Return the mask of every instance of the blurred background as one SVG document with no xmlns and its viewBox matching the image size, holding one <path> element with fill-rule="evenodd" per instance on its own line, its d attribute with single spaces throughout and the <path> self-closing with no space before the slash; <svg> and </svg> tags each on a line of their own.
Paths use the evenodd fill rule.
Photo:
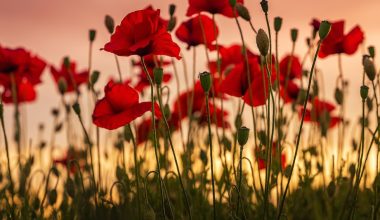
<svg viewBox="0 0 380 220">
<path fill-rule="evenodd" d="M 111 76 L 116 76 L 117 72 L 113 55 L 100 50 L 109 39 L 109 35 L 104 26 L 104 16 L 109 13 L 115 20 L 115 24 L 119 24 L 122 18 L 130 12 L 144 8 L 150 4 L 155 8 L 159 8 L 163 17 L 168 18 L 168 5 L 172 3 L 177 5 L 176 13 L 178 24 L 186 19 L 187 0 L 113 0 L 109 1 L 99 0 L 69 0 L 61 1 L 31 0 L 0 0 L 0 45 L 7 47 L 23 47 L 38 55 L 52 65 L 60 65 L 63 57 L 68 55 L 73 60 L 77 61 L 79 69 L 86 69 L 88 61 L 88 29 L 97 29 L 97 36 L 94 44 L 93 59 L 93 68 L 101 72 L 101 80 L 97 85 L 100 90 Z M 280 59 L 291 50 L 290 28 L 299 28 L 299 36 L 295 54 L 302 58 L 306 51 L 305 37 L 310 36 L 311 30 L 310 22 L 312 18 L 325 19 L 334 21 L 342 19 L 346 21 L 345 34 L 358 23 L 365 33 L 365 46 L 352 56 L 343 55 L 343 70 L 345 78 L 349 80 L 349 95 L 346 102 L 347 108 L 347 116 L 355 120 L 361 111 L 359 107 L 361 101 L 359 93 L 362 72 L 361 59 L 363 49 L 370 45 L 380 48 L 380 30 L 375 19 L 380 9 L 380 1 L 376 0 L 357 1 L 353 0 L 269 0 L 270 9 L 269 14 L 272 23 L 275 16 L 280 16 L 284 19 L 279 41 Z M 48 123 L 52 118 L 50 113 L 52 108 L 60 105 L 59 94 L 48 68 L 46 68 L 43 77 L 43 83 L 37 87 L 38 98 L 35 102 L 23 107 L 24 120 L 28 129 L 28 138 L 36 138 L 39 122 Z M 333 94 L 335 87 L 335 81 L 338 74 L 338 56 L 331 56 L 326 59 L 318 60 L 317 65 L 323 73 L 327 100 L 334 101 Z M 217 21 L 220 33 L 219 42 L 226 45 L 233 43 L 241 43 L 235 21 L 217 15 Z M 258 0 L 246 0 L 245 4 L 251 13 L 252 21 L 256 28 L 265 27 L 265 20 Z M 246 40 L 251 50 L 257 52 L 254 34 L 246 23 L 242 20 Z M 130 58 L 121 58 L 123 78 L 131 77 Z M 197 71 L 205 70 L 206 66 L 203 47 L 198 49 Z M 13 110 L 11 106 L 6 106 L 5 110 L 7 126 L 11 126 Z M 185 45 L 179 43 L 185 55 L 185 59 L 190 62 L 190 52 L 186 52 Z M 177 65 L 180 71 L 182 66 L 179 62 Z M 169 84 L 174 88 L 174 80 Z M 185 85 L 181 85 L 181 90 L 185 89 Z M 308 61 L 306 68 L 310 66 Z M 47 124 L 48 130 L 51 125 Z M 179 41 L 174 37 L 175 41 Z"/>
</svg>

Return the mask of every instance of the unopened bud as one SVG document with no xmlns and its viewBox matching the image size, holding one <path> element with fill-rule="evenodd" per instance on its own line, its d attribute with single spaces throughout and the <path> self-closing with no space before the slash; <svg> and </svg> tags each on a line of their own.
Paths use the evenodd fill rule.
<svg viewBox="0 0 380 220">
<path fill-rule="evenodd" d="M 328 35 L 331 29 L 331 24 L 327 21 L 325 20 L 321 22 L 319 28 L 319 36 L 321 40 L 324 40 Z"/>
<path fill-rule="evenodd" d="M 262 9 L 264 13 L 267 13 L 269 8 L 268 5 L 268 1 L 266 0 L 262 0 L 260 3 Z"/>
<path fill-rule="evenodd" d="M 66 78 L 61 77 L 58 81 L 58 88 L 61 95 L 64 95 L 67 90 L 67 83 L 65 79 Z"/>
<path fill-rule="evenodd" d="M 54 189 L 50 191 L 48 195 L 48 200 L 50 205 L 54 205 L 56 203 L 57 197 L 57 191 Z"/>
<path fill-rule="evenodd" d="M 176 17 L 171 17 L 168 23 L 168 25 L 167 29 L 169 32 L 173 31 L 176 25 L 177 21 Z"/>
<path fill-rule="evenodd" d="M 72 107 L 74 111 L 77 115 L 80 115 L 81 111 L 80 106 L 78 102 L 77 102 L 75 103 L 74 103 Z"/>
<path fill-rule="evenodd" d="M 375 79 L 376 73 L 375 67 L 373 62 L 370 58 L 366 57 L 364 57 L 363 62 L 364 70 L 368 78 L 372 81 Z"/>
<path fill-rule="evenodd" d="M 237 13 L 238 13 L 240 17 L 247 21 L 250 21 L 251 19 L 251 18 L 250 14 L 248 10 L 243 4 L 239 3 L 237 3 L 236 6 Z"/>
<path fill-rule="evenodd" d="M 205 93 L 208 93 L 210 91 L 211 87 L 211 76 L 209 72 L 205 71 L 205 72 L 200 73 L 200 76 L 199 74 L 201 85 Z"/>
<path fill-rule="evenodd" d="M 155 84 L 160 85 L 162 84 L 163 78 L 163 70 L 164 69 L 160 68 L 157 67 L 153 69 L 153 73 L 154 79 Z"/>
<path fill-rule="evenodd" d="M 89 32 L 89 38 L 90 42 L 93 42 L 95 40 L 96 34 L 96 30 L 92 29 L 90 29 Z"/>
<path fill-rule="evenodd" d="M 70 68 L 70 58 L 66 56 L 65 58 L 64 56 L 63 63 L 65 68 L 68 69 Z"/>
<path fill-rule="evenodd" d="M 169 15 L 172 17 L 174 14 L 176 9 L 176 5 L 172 4 L 170 4 L 169 7 Z"/>
<path fill-rule="evenodd" d="M 362 99 L 364 100 L 368 97 L 368 93 L 369 89 L 366 85 L 362 85 L 360 88 L 360 94 Z"/>
<path fill-rule="evenodd" d="M 96 70 L 91 74 L 90 80 L 92 81 L 90 81 L 91 85 L 95 85 L 99 78 L 100 72 Z"/>
<path fill-rule="evenodd" d="M 268 53 L 269 45 L 269 39 L 267 35 L 263 29 L 259 29 L 257 34 L 256 37 L 256 43 L 261 55 L 265 57 Z"/>
<path fill-rule="evenodd" d="M 237 0 L 229 0 L 229 2 L 232 8 L 233 6 L 233 9 L 236 5 Z"/>
<path fill-rule="evenodd" d="M 295 43 L 297 41 L 298 35 L 298 29 L 294 29 L 296 28 L 292 29 L 291 30 L 291 38 L 293 43 Z"/>
<path fill-rule="evenodd" d="M 249 128 L 248 128 L 244 126 L 240 128 L 239 127 L 238 134 L 238 141 L 240 146 L 244 146 L 247 143 L 249 135 Z"/>
<path fill-rule="evenodd" d="M 276 32 L 279 32 L 282 26 L 282 18 L 280 17 L 275 17 L 274 20 L 274 28 Z"/>
<path fill-rule="evenodd" d="M 373 46 L 369 46 L 368 48 L 368 52 L 371 57 L 374 58 L 375 56 L 375 47 Z"/>
<path fill-rule="evenodd" d="M 112 34 L 114 31 L 114 21 L 112 17 L 108 15 L 106 15 L 105 18 L 105 25 L 109 33 Z"/>
</svg>

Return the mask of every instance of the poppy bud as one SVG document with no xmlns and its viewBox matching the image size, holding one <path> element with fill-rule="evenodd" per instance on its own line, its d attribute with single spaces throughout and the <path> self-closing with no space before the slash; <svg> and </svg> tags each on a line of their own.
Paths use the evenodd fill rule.
<svg viewBox="0 0 380 220">
<path fill-rule="evenodd" d="M 155 84 L 160 85 L 162 84 L 163 76 L 163 70 L 162 68 L 158 68 L 156 66 L 153 70 L 153 72 L 154 80 Z"/>
<path fill-rule="evenodd" d="M 293 28 L 292 30 L 291 28 L 291 38 L 293 43 L 295 43 L 297 39 L 298 35 L 298 29 Z"/>
<path fill-rule="evenodd" d="M 54 189 L 50 191 L 48 195 L 48 200 L 50 205 L 54 205 L 56 203 L 57 197 L 57 191 Z"/>
<path fill-rule="evenodd" d="M 266 0 L 262 0 L 260 3 L 262 9 L 264 13 L 267 13 L 269 8 L 268 7 L 268 1 Z"/>
<path fill-rule="evenodd" d="M 106 15 L 105 18 L 105 25 L 109 33 L 112 34 L 114 31 L 114 21 L 112 17 L 108 15 Z"/>
<path fill-rule="evenodd" d="M 237 0 L 229 0 L 230 5 L 234 8 L 236 4 Z"/>
<path fill-rule="evenodd" d="M 244 126 L 240 128 L 239 127 L 238 134 L 238 141 L 240 146 L 244 146 L 247 143 L 249 135 L 249 128 L 248 128 Z"/>
<path fill-rule="evenodd" d="M 321 40 L 324 40 L 328 35 L 331 29 L 331 24 L 327 21 L 325 20 L 321 22 L 319 28 L 319 36 Z"/>
<path fill-rule="evenodd" d="M 200 73 L 200 76 L 199 74 L 201 85 L 205 93 L 208 93 L 210 91 L 211 87 L 211 76 L 209 72 L 205 71 L 205 72 Z"/>
<path fill-rule="evenodd" d="M 67 84 L 66 80 L 62 77 L 58 80 L 58 85 L 59 93 L 60 91 L 61 95 L 65 95 L 64 94 L 67 90 Z"/>
<path fill-rule="evenodd" d="M 369 46 L 368 48 L 368 52 L 373 59 L 375 56 L 375 50 L 374 46 Z"/>
<path fill-rule="evenodd" d="M 170 107 L 168 104 L 165 104 L 163 111 L 164 111 L 165 118 L 170 118 L 171 114 Z"/>
<path fill-rule="evenodd" d="M 375 67 L 373 61 L 371 60 L 367 57 L 366 56 L 363 60 L 363 62 L 364 70 L 368 78 L 372 81 L 375 79 L 376 73 Z"/>
<path fill-rule="evenodd" d="M 170 32 L 175 28 L 177 21 L 176 17 L 171 17 L 168 23 L 167 31 L 168 30 Z"/>
<path fill-rule="evenodd" d="M 366 85 L 362 85 L 360 88 L 360 93 L 362 100 L 364 100 L 368 97 L 368 93 L 369 89 Z"/>
<path fill-rule="evenodd" d="M 69 69 L 70 67 L 70 58 L 66 56 L 67 57 L 64 57 L 63 63 L 65 68 Z"/>
<path fill-rule="evenodd" d="M 174 14 L 176 9 L 176 5 L 172 4 L 170 4 L 169 7 L 169 15 L 172 17 Z"/>
<path fill-rule="evenodd" d="M 241 127 L 242 125 L 242 118 L 240 114 L 236 116 L 235 121 L 235 126 L 237 129 Z"/>
<path fill-rule="evenodd" d="M 236 5 L 236 9 L 239 16 L 245 20 L 248 21 L 252 20 L 251 19 L 251 17 L 249 12 L 247 8 L 242 4 L 241 3 L 237 3 Z"/>
<path fill-rule="evenodd" d="M 268 53 L 269 45 L 269 40 L 267 35 L 263 29 L 259 29 L 257 34 L 256 37 L 256 43 L 261 55 L 265 57 Z"/>
<path fill-rule="evenodd" d="M 59 177 L 60 174 L 58 170 L 54 165 L 51 169 L 52 174 L 53 174 L 57 177 Z"/>
<path fill-rule="evenodd" d="M 89 38 L 90 42 L 93 42 L 95 40 L 96 34 L 96 30 L 92 29 L 90 29 L 89 32 Z"/>
<path fill-rule="evenodd" d="M 276 32 L 279 32 L 282 26 L 282 18 L 280 17 L 275 17 L 274 20 L 274 28 Z"/>
<path fill-rule="evenodd" d="M 80 106 L 78 102 L 77 102 L 75 103 L 74 103 L 72 107 L 74 111 L 77 115 L 80 115 L 81 111 Z"/>
<path fill-rule="evenodd" d="M 309 48 L 311 45 L 311 39 L 310 38 L 306 38 L 306 43 Z"/>
<path fill-rule="evenodd" d="M 99 78 L 100 72 L 96 70 L 91 74 L 91 76 L 90 81 L 91 85 L 95 85 Z"/>
<path fill-rule="evenodd" d="M 340 105 L 343 103 L 343 96 L 344 98 L 342 90 L 338 88 L 335 89 L 335 94 L 334 94 L 336 102 Z"/>
</svg>

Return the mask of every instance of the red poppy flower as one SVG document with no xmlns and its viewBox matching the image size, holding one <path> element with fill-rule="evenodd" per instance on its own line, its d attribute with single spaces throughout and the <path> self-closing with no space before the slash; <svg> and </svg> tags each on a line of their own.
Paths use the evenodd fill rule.
<svg viewBox="0 0 380 220">
<path fill-rule="evenodd" d="M 223 72 L 230 68 L 231 68 L 235 67 L 233 66 L 240 63 L 245 59 L 242 46 L 237 44 L 235 44 L 228 47 L 223 46 L 219 46 L 220 59 L 221 63 L 221 71 Z M 217 71 L 217 62 L 215 61 L 211 61 L 209 67 L 210 65 L 211 72 L 216 73 Z M 247 47 L 247 54 L 249 58 L 257 57 L 257 55 L 254 55 Z M 216 46 L 213 46 L 212 49 L 216 51 Z"/>
<path fill-rule="evenodd" d="M 126 84 L 120 83 L 115 83 L 111 80 L 106 86 L 104 90 L 105 92 L 105 97 L 97 102 L 92 116 L 93 123 L 99 127 L 105 128 L 111 130 L 116 129 L 125 125 L 129 123 L 142 115 L 146 112 L 151 110 L 151 102 L 139 102 L 139 96 L 136 90 Z M 157 104 L 155 103 L 155 114 L 158 118 L 162 115 Z"/>
<path fill-rule="evenodd" d="M 189 7 L 188 7 L 186 15 L 189 16 L 203 12 L 208 12 L 212 14 L 221 14 L 228 17 L 234 17 L 234 14 L 233 9 L 229 2 L 229 0 L 189 0 Z M 243 4 L 244 0 L 238 0 L 236 1 Z"/>
<path fill-rule="evenodd" d="M 180 59 L 179 53 L 180 49 L 178 45 L 172 41 L 171 35 L 167 31 L 167 27 L 160 19 L 160 10 L 145 9 L 130 13 L 124 18 L 119 26 L 117 26 L 115 32 L 112 34 L 110 42 L 105 45 L 104 49 L 109 52 L 113 53 L 120 56 L 125 56 L 136 55 L 140 56 L 153 55 L 165 55 L 179 59 Z"/>
<path fill-rule="evenodd" d="M 286 155 L 285 153 L 281 153 L 281 161 L 278 161 L 279 158 L 275 155 L 277 155 L 276 146 L 277 148 L 277 143 L 275 142 L 273 143 L 272 152 L 272 164 L 275 160 L 276 161 L 280 162 L 282 169 L 285 169 L 286 167 Z M 260 151 L 260 149 L 256 149 L 256 157 L 258 162 L 258 166 L 259 170 L 263 170 L 266 169 L 266 162 L 265 153 L 264 151 Z"/>
<path fill-rule="evenodd" d="M 197 46 L 201 44 L 205 44 L 209 48 L 216 39 L 219 31 L 217 27 L 214 33 L 214 24 L 212 19 L 205 15 L 197 15 L 182 23 L 181 23 L 175 33 L 177 38 L 188 45 L 188 50 L 192 46 Z"/>
<path fill-rule="evenodd" d="M 344 21 L 339 21 L 332 23 L 331 31 L 327 37 L 322 43 L 318 56 L 322 58 L 326 57 L 333 54 L 340 54 L 342 53 L 350 55 L 354 54 L 357 50 L 359 46 L 364 40 L 364 34 L 359 26 L 355 26 L 348 34 L 344 35 Z M 318 20 L 314 19 L 311 24 L 315 29 L 317 28 L 319 29 L 320 22 Z"/>
<path fill-rule="evenodd" d="M 18 81 L 16 85 L 17 91 L 16 89 L 17 99 L 17 103 L 31 102 L 35 100 L 36 98 L 36 92 L 33 84 L 29 82 L 25 77 L 24 79 L 19 82 Z M 5 87 L 4 86 L 4 90 L 2 94 L 2 99 L 4 103 L 13 103 L 14 101 L 12 93 L 12 86 L 10 85 Z"/>
<path fill-rule="evenodd" d="M 165 19 L 160 16 L 159 19 L 159 21 L 160 25 L 165 26 L 167 28 L 169 21 L 170 20 Z M 156 11 L 155 10 L 152 5 L 150 5 L 146 7 L 145 10 L 152 10 Z"/>
<path fill-rule="evenodd" d="M 257 57 L 249 59 L 250 76 L 251 82 L 248 82 L 247 76 L 246 65 L 244 61 L 236 65 L 229 73 L 226 78 L 222 81 L 221 86 L 221 92 L 237 97 L 243 97 L 243 100 L 248 104 L 256 107 L 257 106 L 264 105 L 269 96 L 269 82 L 266 70 L 262 71 Z M 272 69 L 271 80 L 272 84 L 276 78 L 275 68 L 272 64 Z M 251 101 L 250 93 L 247 88 L 251 88 L 252 95 L 252 99 Z"/>
<path fill-rule="evenodd" d="M 299 78 L 298 79 L 302 77 L 302 67 L 298 57 L 296 56 L 294 56 L 288 55 L 284 57 L 279 64 L 280 72 L 280 77 L 282 82 L 285 83 L 286 79 L 291 80 L 295 78 Z M 289 74 L 288 76 L 287 78 L 287 74 Z"/>
<path fill-rule="evenodd" d="M 313 101 L 311 101 L 312 105 L 311 108 L 306 109 L 304 121 L 307 122 L 314 122 L 319 124 L 317 125 L 328 127 L 326 128 L 331 128 L 337 125 L 342 120 L 340 117 L 334 116 L 333 117 L 332 113 L 335 109 L 335 106 L 331 103 L 325 101 L 321 101 L 320 99 L 316 97 Z M 302 116 L 303 109 L 300 109 L 300 116 Z"/>
<path fill-rule="evenodd" d="M 295 102 L 297 100 L 300 90 L 299 86 L 293 81 L 291 80 L 289 80 L 286 85 L 280 87 L 280 95 L 282 99 L 283 99 L 285 103 Z"/>
<path fill-rule="evenodd" d="M 65 80 L 67 84 L 67 87 L 66 92 L 71 92 L 76 91 L 79 87 L 81 85 L 88 82 L 89 76 L 88 70 L 77 71 L 76 67 L 76 63 L 74 61 L 70 61 L 70 66 L 68 69 L 65 65 L 63 60 L 60 69 L 58 69 L 53 66 L 49 67 L 54 80 L 58 86 L 58 83 L 61 78 Z"/>
<path fill-rule="evenodd" d="M 144 61 L 148 72 L 150 76 L 152 79 L 154 78 L 153 71 L 155 67 L 160 67 L 162 68 L 171 64 L 171 62 L 161 59 L 157 56 L 156 56 L 149 55 L 144 57 Z M 150 83 L 148 78 L 147 77 L 142 64 L 141 61 L 133 62 L 133 66 L 139 67 L 140 71 L 138 75 L 138 81 L 136 85 L 134 87 L 138 92 L 142 92 L 145 88 L 150 87 Z M 163 76 L 163 82 L 166 83 L 170 81 L 172 77 L 173 76 L 169 73 L 164 73 Z"/>
<path fill-rule="evenodd" d="M 13 74 L 17 82 L 22 80 L 20 79 L 26 78 L 31 84 L 35 85 L 41 82 L 41 76 L 44 69 L 46 65 L 45 61 L 36 56 L 32 56 L 29 52 L 22 48 L 11 49 L 0 46 L 0 85 L 9 85 L 11 80 L 10 79 L 10 75 Z"/>
</svg>

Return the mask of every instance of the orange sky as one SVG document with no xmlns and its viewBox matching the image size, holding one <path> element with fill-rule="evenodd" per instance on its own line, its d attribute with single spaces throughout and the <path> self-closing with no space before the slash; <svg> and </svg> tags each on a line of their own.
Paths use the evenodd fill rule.
<svg viewBox="0 0 380 220">
<path fill-rule="evenodd" d="M 94 53 L 93 68 L 102 71 L 102 82 L 98 85 L 102 87 L 109 76 L 117 73 L 113 57 L 110 53 L 97 50 L 107 42 L 109 36 L 103 25 L 104 14 L 109 14 L 114 17 L 116 25 L 129 12 L 143 8 L 150 4 L 157 8 L 161 8 L 163 16 L 168 17 L 167 8 L 170 3 L 175 3 L 177 7 L 177 17 L 179 22 L 185 19 L 184 15 L 187 7 L 187 0 L 113 0 L 109 1 L 91 0 L 63 0 L 59 1 L 37 0 L 0 0 L 0 45 L 12 47 L 22 46 L 32 51 L 45 59 L 50 63 L 57 65 L 61 62 L 62 57 L 68 55 L 79 62 L 79 68 L 86 68 L 87 64 L 88 44 L 88 29 L 93 28 L 98 30 Z M 359 24 L 365 32 L 366 45 L 374 45 L 380 48 L 380 30 L 376 21 L 380 7 L 380 1 L 376 0 L 359 1 L 355 0 L 270 0 L 270 17 L 281 16 L 285 20 L 280 37 L 280 54 L 284 54 L 290 50 L 290 28 L 297 27 L 300 31 L 296 52 L 301 56 L 305 53 L 304 39 L 311 31 L 309 24 L 312 18 L 333 20 L 342 19 L 346 20 L 346 33 L 355 25 Z M 47 68 L 43 77 L 44 84 L 38 87 L 38 100 L 27 107 L 29 134 L 33 137 L 37 126 L 40 121 L 50 122 L 50 107 L 59 105 L 58 93 Z M 359 92 L 362 71 L 361 62 L 361 55 L 360 50 L 355 56 L 343 56 L 344 73 L 350 83 L 347 115 L 351 116 L 358 115 L 360 99 Z M 326 86 L 327 99 L 332 100 L 332 93 L 338 69 L 336 56 L 332 56 L 327 59 L 319 60 L 317 65 L 322 69 Z M 220 42 L 227 44 L 240 42 L 236 26 L 234 22 L 218 15 L 217 20 L 220 30 Z M 259 0 L 249 0 L 246 4 L 251 13 L 253 22 L 256 27 L 264 27 L 264 18 L 259 5 Z M 254 36 L 248 26 L 244 25 L 244 31 L 251 49 L 257 51 L 254 40 Z M 204 51 L 199 49 L 198 71 L 202 71 L 205 67 L 203 56 Z M 122 58 L 123 75 L 129 74 L 128 59 Z M 12 108 L 6 107 L 6 115 L 7 123 L 11 124 Z M 189 61 L 189 57 L 184 57 Z"/>
</svg>

